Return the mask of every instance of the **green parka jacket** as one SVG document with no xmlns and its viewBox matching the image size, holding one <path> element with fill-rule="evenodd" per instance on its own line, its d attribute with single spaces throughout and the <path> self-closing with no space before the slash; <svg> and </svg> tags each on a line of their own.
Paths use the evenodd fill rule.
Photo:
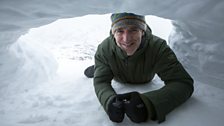
<svg viewBox="0 0 224 126">
<path fill-rule="evenodd" d="M 108 101 L 117 94 L 111 85 L 111 80 L 114 79 L 124 83 L 137 84 L 144 83 L 148 82 L 152 80 L 155 74 L 157 74 L 165 84 L 163 87 L 157 90 L 147 92 L 140 94 L 141 97 L 146 106 L 149 113 L 154 114 L 156 119 L 160 122 L 164 121 L 167 114 L 175 108 L 187 100 L 192 94 L 194 89 L 193 84 L 193 80 L 183 67 L 176 57 L 174 53 L 166 43 L 166 41 L 160 38 L 155 36 L 151 34 L 151 30 L 149 26 L 146 32 L 142 39 L 142 42 L 139 48 L 132 56 L 128 56 L 117 46 L 114 38 L 112 34 L 101 43 L 98 47 L 97 51 L 95 55 L 95 61 L 94 84 L 95 92 L 101 104 L 107 113 Z"/>
</svg>

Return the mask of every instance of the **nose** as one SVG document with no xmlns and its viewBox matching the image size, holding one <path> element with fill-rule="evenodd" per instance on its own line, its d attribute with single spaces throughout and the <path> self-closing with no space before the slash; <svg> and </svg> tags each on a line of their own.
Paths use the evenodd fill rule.
<svg viewBox="0 0 224 126">
<path fill-rule="evenodd" d="M 129 43 L 131 38 L 131 36 L 129 32 L 127 31 L 125 31 L 123 35 L 123 40 L 125 43 Z"/>
</svg>

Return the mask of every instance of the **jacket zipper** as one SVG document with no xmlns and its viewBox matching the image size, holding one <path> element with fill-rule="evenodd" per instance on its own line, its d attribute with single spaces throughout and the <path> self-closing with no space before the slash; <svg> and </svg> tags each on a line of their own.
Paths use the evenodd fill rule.
<svg viewBox="0 0 224 126">
<path fill-rule="evenodd" d="M 125 65 L 125 72 L 126 70 L 125 75 L 126 73 L 125 77 L 126 81 L 129 79 L 126 77 L 129 77 L 129 72 L 128 68 L 129 70 L 128 65 L 128 57 L 126 57 L 124 61 Z"/>
<path fill-rule="evenodd" d="M 128 67 L 128 58 L 129 57 L 125 58 L 125 66 Z"/>
</svg>

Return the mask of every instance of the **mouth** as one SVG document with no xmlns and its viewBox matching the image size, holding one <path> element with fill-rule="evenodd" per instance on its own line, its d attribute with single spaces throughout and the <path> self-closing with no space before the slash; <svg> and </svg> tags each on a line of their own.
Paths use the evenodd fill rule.
<svg viewBox="0 0 224 126">
<path fill-rule="evenodd" d="M 128 44 L 123 44 L 122 43 L 123 47 L 129 48 L 133 46 L 134 44 L 135 43 L 132 43 Z"/>
</svg>

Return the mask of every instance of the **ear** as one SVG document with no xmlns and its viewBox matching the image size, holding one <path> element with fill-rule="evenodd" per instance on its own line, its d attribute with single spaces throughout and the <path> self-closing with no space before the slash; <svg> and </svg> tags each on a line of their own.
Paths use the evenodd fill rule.
<svg viewBox="0 0 224 126">
<path fill-rule="evenodd" d="M 143 29 L 142 31 L 142 36 L 146 35 L 145 34 L 145 31 Z"/>
</svg>

